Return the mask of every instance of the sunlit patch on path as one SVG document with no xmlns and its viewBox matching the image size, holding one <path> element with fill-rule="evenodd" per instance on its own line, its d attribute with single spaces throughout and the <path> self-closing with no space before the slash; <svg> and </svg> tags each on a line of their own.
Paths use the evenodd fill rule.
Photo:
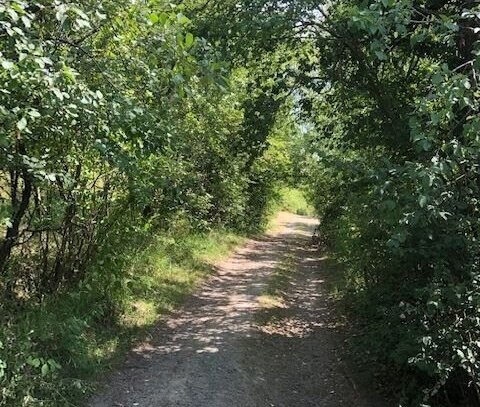
<svg viewBox="0 0 480 407">
<path fill-rule="evenodd" d="M 122 369 L 109 379 L 103 392 L 90 401 L 89 407 L 113 406 L 192 407 L 329 406 L 375 406 L 373 399 L 360 393 L 338 358 L 339 344 L 343 342 L 336 332 L 336 321 L 331 315 L 328 298 L 322 287 L 324 280 L 320 256 L 309 243 L 316 220 L 282 212 L 277 221 L 280 226 L 274 234 L 254 239 L 219 266 L 216 275 L 208 280 L 178 313 L 159 323 L 148 342 L 143 343 L 131 352 Z M 289 282 L 288 297 L 281 306 L 265 309 L 259 299 L 266 290 L 269 279 L 288 255 L 292 260 L 299 274 Z"/>
</svg>

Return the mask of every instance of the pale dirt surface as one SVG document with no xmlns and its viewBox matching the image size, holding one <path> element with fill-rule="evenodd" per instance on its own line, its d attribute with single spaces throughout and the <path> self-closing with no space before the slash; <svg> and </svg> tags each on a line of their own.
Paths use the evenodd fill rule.
<svg viewBox="0 0 480 407">
<path fill-rule="evenodd" d="M 342 361 L 343 337 L 326 290 L 323 286 L 328 275 L 322 268 L 321 256 L 309 243 L 317 220 L 282 212 L 277 219 L 278 227 L 274 233 L 250 241 L 226 261 L 218 266 L 218 273 L 202 285 L 177 313 L 160 322 L 151 335 L 151 340 L 132 350 L 121 369 L 108 379 L 102 392 L 89 401 L 88 407 L 273 407 L 377 407 L 388 406 L 359 384 L 355 370 Z M 259 306 L 258 297 L 265 291 L 270 276 L 287 256 L 295 263 L 298 271 L 287 291 L 286 307 L 267 311 Z"/>
</svg>

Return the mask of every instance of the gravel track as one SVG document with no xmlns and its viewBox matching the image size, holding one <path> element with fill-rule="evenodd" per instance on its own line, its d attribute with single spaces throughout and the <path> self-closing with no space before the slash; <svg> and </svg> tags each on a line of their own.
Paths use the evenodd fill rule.
<svg viewBox="0 0 480 407">
<path fill-rule="evenodd" d="M 217 273 L 206 281 L 178 312 L 159 322 L 151 335 L 151 339 L 131 351 L 120 370 L 112 374 L 105 384 L 103 391 L 90 400 L 89 407 L 288 407 L 352 407 L 382 407 L 387 405 L 353 379 L 357 376 L 342 360 L 343 337 L 324 285 L 328 274 L 323 270 L 320 255 L 308 244 L 317 220 L 282 212 L 277 219 L 277 232 L 251 240 L 218 267 Z M 263 310 L 257 298 L 265 291 L 270 276 L 286 257 L 293 259 L 297 272 L 287 290 L 285 307 Z"/>
</svg>

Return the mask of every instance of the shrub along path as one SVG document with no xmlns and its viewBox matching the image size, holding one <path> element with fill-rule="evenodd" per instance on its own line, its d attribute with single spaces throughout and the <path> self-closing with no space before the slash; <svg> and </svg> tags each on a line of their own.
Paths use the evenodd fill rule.
<svg viewBox="0 0 480 407">
<path fill-rule="evenodd" d="M 327 277 L 318 255 L 309 243 L 316 220 L 283 212 L 278 216 L 276 232 L 250 241 L 229 259 L 218 266 L 218 273 L 206 282 L 178 313 L 159 323 L 148 342 L 143 343 L 131 352 L 120 371 L 113 374 L 106 384 L 104 390 L 90 401 L 89 407 L 131 406 L 182 407 L 249 407 L 278 406 L 292 407 L 315 406 L 330 407 L 353 406 L 384 406 L 371 392 L 367 392 L 357 384 L 352 370 L 341 359 L 343 339 L 336 316 L 332 313 L 327 290 L 323 286 Z M 295 272 L 282 290 L 282 300 L 262 301 L 286 260 Z"/>
</svg>

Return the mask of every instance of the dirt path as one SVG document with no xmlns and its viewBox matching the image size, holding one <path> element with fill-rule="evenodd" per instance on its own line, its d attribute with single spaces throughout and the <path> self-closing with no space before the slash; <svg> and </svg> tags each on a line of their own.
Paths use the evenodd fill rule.
<svg viewBox="0 0 480 407">
<path fill-rule="evenodd" d="M 113 375 L 103 392 L 90 401 L 89 407 L 147 407 L 301 407 L 384 406 L 371 394 L 362 392 L 340 358 L 342 338 L 329 311 L 328 296 L 322 286 L 325 276 L 317 254 L 308 245 L 316 220 L 309 218 L 283 213 L 279 215 L 277 232 L 259 239 L 252 240 L 218 268 L 218 274 L 207 281 L 179 312 L 160 324 L 152 335 L 152 340 L 134 349 L 128 357 L 121 371 Z M 258 298 L 266 288 L 269 277 L 286 255 L 292 257 L 298 270 L 297 277 L 290 284 L 287 306 L 281 310 L 267 311 L 260 308 Z"/>
</svg>

